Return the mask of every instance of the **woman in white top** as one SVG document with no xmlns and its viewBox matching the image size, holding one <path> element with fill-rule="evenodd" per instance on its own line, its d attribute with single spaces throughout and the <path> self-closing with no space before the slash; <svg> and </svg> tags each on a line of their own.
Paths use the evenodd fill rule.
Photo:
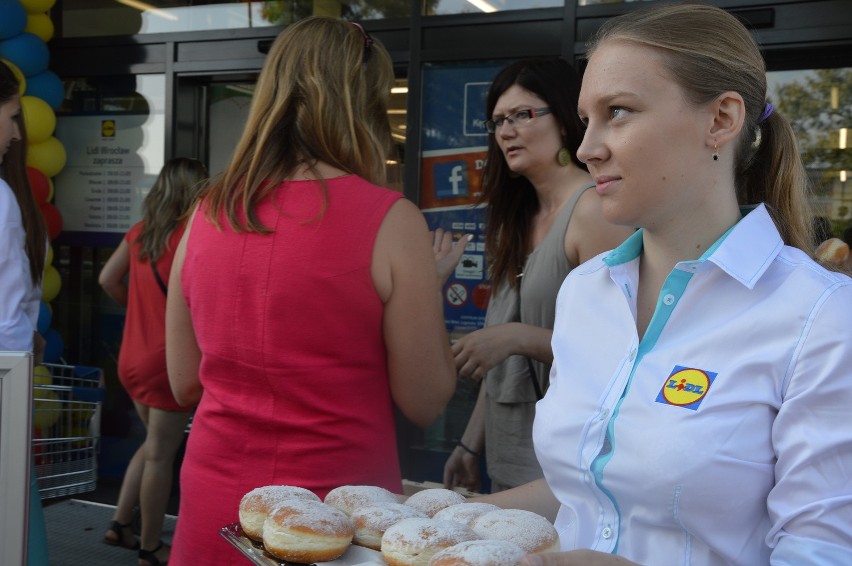
<svg viewBox="0 0 852 566">
<path fill-rule="evenodd" d="M 26 138 L 21 109 L 18 81 L 8 66 L 0 61 L 0 351 L 35 351 L 38 360 L 45 341 L 36 331 L 47 242 L 47 234 L 44 221 L 31 191 L 26 172 Z M 37 482 L 34 475 L 31 487 L 28 560 L 30 565 L 47 564 L 46 533 Z"/>
<path fill-rule="evenodd" d="M 797 565 L 852 564 L 852 429 L 845 425 L 852 402 L 852 350 L 847 323 L 852 307 L 852 278 L 826 269 L 812 259 L 805 174 L 789 122 L 766 102 L 765 64 L 750 33 L 726 11 L 697 3 L 653 7 L 609 20 L 591 43 L 578 109 L 587 129 L 578 155 L 590 167 L 607 220 L 642 228 L 618 248 L 571 271 L 560 291 L 553 340 L 554 361 L 550 390 L 538 405 L 533 437 L 545 479 L 485 499 L 503 506 L 535 510 L 555 520 L 564 553 L 527 558 L 527 564 L 566 565 Z"/>
</svg>

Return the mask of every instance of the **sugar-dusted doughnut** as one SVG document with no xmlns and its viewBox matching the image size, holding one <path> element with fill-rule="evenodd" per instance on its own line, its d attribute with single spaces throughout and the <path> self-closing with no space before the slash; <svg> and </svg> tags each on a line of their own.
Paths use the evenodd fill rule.
<svg viewBox="0 0 852 566">
<path fill-rule="evenodd" d="M 499 506 L 483 502 L 471 501 L 469 502 L 455 504 L 440 510 L 432 517 L 436 519 L 456 521 L 467 526 L 471 525 L 474 519 L 487 512 L 499 510 Z"/>
<path fill-rule="evenodd" d="M 517 509 L 502 509 L 491 511 L 477 517 L 470 527 L 483 539 L 490 539 L 505 540 L 516 544 L 529 553 L 535 553 L 559 550 L 559 537 L 555 528 L 545 517 L 529 511 Z"/>
<path fill-rule="evenodd" d="M 816 258 L 824 262 L 837 265 L 843 265 L 847 260 L 850 254 L 850 247 L 842 240 L 838 238 L 829 238 L 820 244 L 816 249 L 814 254 Z"/>
<path fill-rule="evenodd" d="M 327 493 L 324 499 L 325 503 L 339 509 L 350 516 L 354 510 L 373 505 L 383 503 L 398 503 L 399 500 L 396 495 L 386 489 L 377 486 L 363 485 L 344 485 L 333 489 Z"/>
<path fill-rule="evenodd" d="M 269 513 L 282 502 L 292 498 L 315 501 L 320 501 L 319 497 L 314 493 L 304 488 L 295 486 L 277 485 L 270 485 L 257 488 L 245 494 L 242 498 L 239 505 L 239 519 L 242 530 L 248 537 L 256 541 L 261 541 L 263 537 L 263 525 Z"/>
<path fill-rule="evenodd" d="M 527 552 L 515 543 L 502 540 L 473 540 L 460 543 L 440 551 L 431 558 L 428 566 L 515 566 L 519 564 Z"/>
<path fill-rule="evenodd" d="M 469 528 L 456 522 L 436 520 L 431 518 L 407 518 L 400 521 L 388 528 L 382 537 L 381 548 L 382 558 L 391 566 L 427 566 L 432 556 L 443 549 L 468 540 L 475 540 L 479 538 L 475 532 Z"/>
<path fill-rule="evenodd" d="M 352 543 L 376 550 L 380 550 L 382 537 L 385 531 L 390 527 L 403 519 L 415 517 L 426 518 L 424 513 L 410 506 L 395 502 L 387 502 L 380 504 L 366 507 L 353 511 L 351 519 L 356 529 Z"/>
<path fill-rule="evenodd" d="M 282 503 L 268 515 L 263 528 L 263 543 L 266 551 L 278 559 L 291 562 L 310 563 L 334 560 L 343 554 L 350 546 L 354 533 L 354 526 L 348 516 L 340 510 L 324 503 L 316 501 L 290 499 Z"/>
<path fill-rule="evenodd" d="M 432 517 L 440 510 L 455 504 L 466 502 L 466 497 L 455 491 L 442 488 L 431 488 L 422 490 L 411 495 L 404 503 L 420 510 L 430 517 Z"/>
</svg>

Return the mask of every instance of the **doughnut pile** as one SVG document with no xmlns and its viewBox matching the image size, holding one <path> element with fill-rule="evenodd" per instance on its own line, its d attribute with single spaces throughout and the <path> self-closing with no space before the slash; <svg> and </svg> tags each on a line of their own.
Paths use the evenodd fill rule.
<svg viewBox="0 0 852 566">
<path fill-rule="evenodd" d="M 554 526 L 545 518 L 533 512 L 517 509 L 501 509 L 488 512 L 474 519 L 471 528 L 483 539 L 495 539 L 513 542 L 529 553 L 536 553 L 558 551 L 560 547 L 558 534 Z"/>
<path fill-rule="evenodd" d="M 277 507 L 268 515 L 263 528 L 263 544 L 266 551 L 280 560 L 303 563 L 309 563 L 329 561 L 339 557 L 349 548 L 355 531 L 354 526 L 348 516 L 342 511 L 324 503 L 317 501 L 290 499 Z"/>
<path fill-rule="evenodd" d="M 386 502 L 378 505 L 373 505 L 354 510 L 351 515 L 351 519 L 355 527 L 355 534 L 353 540 L 353 544 L 380 551 L 382 538 L 386 530 L 403 519 L 415 517 L 423 518 L 427 517 L 424 513 L 410 506 L 394 502 Z"/>
<path fill-rule="evenodd" d="M 269 513 L 282 503 L 292 498 L 320 502 L 320 497 L 308 490 L 300 487 L 271 485 L 255 489 L 244 495 L 240 502 L 239 509 L 239 522 L 244 533 L 251 539 L 260 543 L 263 539 L 263 525 Z"/>
<path fill-rule="evenodd" d="M 455 522 L 438 520 L 430 518 L 406 518 L 391 526 L 385 531 L 381 541 L 381 556 L 391 566 L 428 566 L 430 560 L 437 552 L 463 542 L 480 538 L 472 529 Z"/>
<path fill-rule="evenodd" d="M 239 523 L 245 536 L 255 543 L 261 543 L 268 554 L 281 561 L 309 564 L 334 560 L 344 554 L 353 544 L 379 552 L 388 566 L 516 566 L 525 554 L 559 550 L 559 537 L 553 525 L 544 517 L 526 510 L 500 508 L 489 503 L 467 500 L 462 494 L 446 489 L 426 489 L 415 493 L 401 503 L 401 497 L 377 486 L 347 485 L 331 489 L 323 501 L 309 490 L 300 487 L 271 485 L 255 489 L 243 495 L 239 507 Z"/>
<path fill-rule="evenodd" d="M 466 497 L 456 491 L 440 488 L 431 488 L 422 490 L 411 495 L 404 503 L 421 511 L 431 518 L 439 511 L 450 506 L 466 502 Z"/>
<path fill-rule="evenodd" d="M 528 552 L 512 542 L 500 540 L 473 540 L 460 543 L 435 553 L 430 561 L 428 566 L 517 566 Z"/>
<path fill-rule="evenodd" d="M 345 485 L 333 489 L 329 491 L 324 499 L 325 503 L 339 509 L 350 516 L 354 510 L 377 504 L 390 503 L 398 503 L 399 500 L 396 495 L 386 489 L 377 486 L 361 485 Z"/>
</svg>

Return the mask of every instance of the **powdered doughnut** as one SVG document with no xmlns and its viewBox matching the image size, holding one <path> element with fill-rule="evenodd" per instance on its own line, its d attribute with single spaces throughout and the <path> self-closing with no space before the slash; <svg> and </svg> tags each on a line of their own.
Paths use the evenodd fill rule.
<svg viewBox="0 0 852 566">
<path fill-rule="evenodd" d="M 529 511 L 516 509 L 502 509 L 486 513 L 476 518 L 471 526 L 474 531 L 482 538 L 504 540 L 515 543 L 529 553 L 535 553 L 553 551 L 558 551 L 560 546 L 558 534 L 554 526 L 545 518 L 535 513 Z"/>
<path fill-rule="evenodd" d="M 519 564 L 527 552 L 516 544 L 508 541 L 500 540 L 473 540 L 460 543 L 436 553 L 429 562 L 429 566 L 515 566 Z"/>
<path fill-rule="evenodd" d="M 489 503 L 472 501 L 453 505 L 443 508 L 432 517 L 436 519 L 456 521 L 467 526 L 471 525 L 474 519 L 487 512 L 499 510 L 498 506 Z"/>
<path fill-rule="evenodd" d="M 396 495 L 386 489 L 377 486 L 357 485 L 340 486 L 329 491 L 324 500 L 325 503 L 339 509 L 350 516 L 354 510 L 382 503 L 398 503 L 399 501 Z"/>
<path fill-rule="evenodd" d="M 381 547 L 382 536 L 387 529 L 402 519 L 416 517 L 423 518 L 427 517 L 424 513 L 410 506 L 394 502 L 366 507 L 353 511 L 351 519 L 356 529 L 352 543 L 379 551 Z"/>
<path fill-rule="evenodd" d="M 815 250 L 815 257 L 821 261 L 837 265 L 843 265 L 847 260 L 850 254 L 850 247 L 842 240 L 838 238 L 831 238 L 821 243 Z"/>
<path fill-rule="evenodd" d="M 429 518 L 407 518 L 398 522 L 387 529 L 382 538 L 381 550 L 382 558 L 391 566 L 428 566 L 429 562 L 433 555 L 442 550 L 463 542 L 479 538 L 471 529 L 456 522 L 436 520 Z"/>
<path fill-rule="evenodd" d="M 263 528 L 263 543 L 266 551 L 280 560 L 303 563 L 312 563 L 332 560 L 342 555 L 349 547 L 354 534 L 354 527 L 348 516 L 340 510 L 321 502 L 291 499 L 281 504 L 268 515 Z"/>
<path fill-rule="evenodd" d="M 452 490 L 441 488 L 435 488 L 431 489 L 427 489 L 414 493 L 404 503 L 420 510 L 430 517 L 432 517 L 440 510 L 453 505 L 466 502 L 466 498 L 459 493 Z"/>
<path fill-rule="evenodd" d="M 248 537 L 256 541 L 261 541 L 263 537 L 263 525 L 269 513 L 282 502 L 293 498 L 320 502 L 320 498 L 309 490 L 295 486 L 287 486 L 271 485 L 254 489 L 243 496 L 239 506 L 239 519 L 242 530 Z"/>
</svg>

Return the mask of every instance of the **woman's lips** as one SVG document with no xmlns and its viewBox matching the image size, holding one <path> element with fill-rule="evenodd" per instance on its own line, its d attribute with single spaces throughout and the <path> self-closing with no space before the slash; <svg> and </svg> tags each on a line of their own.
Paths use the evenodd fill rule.
<svg viewBox="0 0 852 566">
<path fill-rule="evenodd" d="M 596 192 L 600 195 L 604 194 L 610 190 L 620 179 L 619 177 L 609 176 L 599 176 L 595 178 L 596 188 Z"/>
</svg>

